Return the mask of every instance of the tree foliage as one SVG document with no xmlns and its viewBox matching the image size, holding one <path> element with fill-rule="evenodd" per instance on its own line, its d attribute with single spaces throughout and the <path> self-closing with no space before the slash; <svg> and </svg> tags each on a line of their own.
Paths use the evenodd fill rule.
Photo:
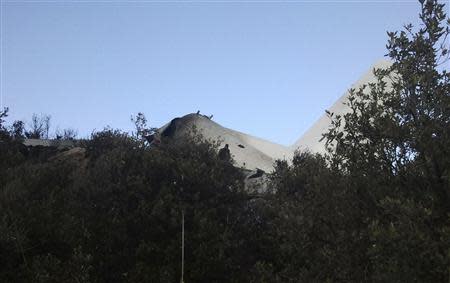
<svg viewBox="0 0 450 283">
<path fill-rule="evenodd" d="M 275 199 L 281 203 L 275 206 L 279 226 L 287 226 L 274 234 L 274 239 L 286 243 L 286 261 L 276 256 L 269 266 L 275 267 L 275 275 L 286 279 L 280 281 L 325 282 L 331 281 L 358 282 L 444 282 L 449 281 L 450 251 L 450 197 L 449 168 L 450 95 L 449 72 L 443 67 L 448 60 L 448 38 L 450 24 L 443 11 L 444 6 L 436 1 L 421 1 L 422 9 L 421 15 L 422 25 L 416 30 L 408 24 L 402 32 L 389 32 L 388 55 L 393 63 L 388 69 L 373 70 L 378 80 L 359 89 L 352 89 L 347 103 L 350 112 L 341 116 L 329 113 L 333 125 L 325 135 L 329 151 L 325 162 L 319 156 L 297 155 L 291 167 L 282 164 L 278 167 L 274 179 L 278 192 Z M 293 258 L 297 264 L 289 265 Z"/>
</svg>

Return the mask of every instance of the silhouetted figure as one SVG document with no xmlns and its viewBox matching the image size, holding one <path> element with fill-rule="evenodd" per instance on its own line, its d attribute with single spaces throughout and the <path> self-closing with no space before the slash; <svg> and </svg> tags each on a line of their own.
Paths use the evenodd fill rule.
<svg viewBox="0 0 450 283">
<path fill-rule="evenodd" d="M 261 169 L 257 168 L 256 167 L 256 172 L 248 177 L 248 179 L 257 178 L 262 177 L 265 173 L 265 171 Z"/>
<path fill-rule="evenodd" d="M 213 117 L 213 115 L 210 115 L 210 116 L 208 117 L 211 121 Z"/>
<path fill-rule="evenodd" d="M 218 156 L 220 160 L 229 162 L 231 159 L 231 154 L 229 149 L 229 145 L 227 143 L 224 147 L 219 150 Z"/>
<path fill-rule="evenodd" d="M 200 114 L 200 110 L 198 110 L 196 114 L 199 115 Z"/>
</svg>

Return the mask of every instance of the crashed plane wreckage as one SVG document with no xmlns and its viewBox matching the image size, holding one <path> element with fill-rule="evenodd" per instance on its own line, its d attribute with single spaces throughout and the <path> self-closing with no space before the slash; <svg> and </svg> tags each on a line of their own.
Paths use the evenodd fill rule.
<svg viewBox="0 0 450 283">
<path fill-rule="evenodd" d="M 276 160 L 291 160 L 296 150 L 307 150 L 313 153 L 323 153 L 326 151 L 325 146 L 325 142 L 321 140 L 322 136 L 329 128 L 331 124 L 329 117 L 325 114 L 312 125 L 300 138 L 296 143 L 290 146 L 281 145 L 237 131 L 224 127 L 212 120 L 212 116 L 206 116 L 197 111 L 197 113 L 193 113 L 180 117 L 174 119 L 157 130 L 154 134 L 147 137 L 147 141 L 151 144 L 156 145 L 166 138 L 173 139 L 177 139 L 192 132 L 193 127 L 206 139 L 220 142 L 220 149 L 226 147 L 236 166 L 247 170 L 252 178 L 256 178 L 261 176 L 266 172 L 272 172 Z M 377 81 L 373 72 L 374 69 L 384 69 L 390 67 L 390 62 L 383 60 L 378 62 L 351 87 L 356 89 L 366 84 Z M 41 140 L 29 139 L 24 141 L 24 145 L 29 146 L 47 146 L 59 148 L 68 148 L 73 147 L 74 141 L 48 140 Z M 338 115 L 342 115 L 348 112 L 350 108 L 344 103 L 347 101 L 349 93 L 345 92 L 327 111 Z"/>
</svg>

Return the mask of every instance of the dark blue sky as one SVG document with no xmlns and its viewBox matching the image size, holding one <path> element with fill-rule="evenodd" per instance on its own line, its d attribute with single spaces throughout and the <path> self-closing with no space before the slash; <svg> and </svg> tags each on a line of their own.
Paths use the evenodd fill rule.
<svg viewBox="0 0 450 283">
<path fill-rule="evenodd" d="M 419 3 L 415 1 L 262 1 L 206 1 L 174 2 L 124 1 L 8 1 L 2 0 L 2 88 L 4 106 L 10 107 L 12 119 L 30 120 L 32 113 L 46 113 L 52 116 L 53 128 L 74 127 L 83 136 L 106 125 L 127 130 L 131 129 L 130 116 L 140 111 L 146 114 L 152 125 L 159 126 L 176 116 L 199 110 L 206 114 L 214 114 L 214 120 L 228 127 L 283 144 L 291 144 L 363 73 L 386 53 L 387 30 L 400 30 L 403 24 L 418 22 Z"/>
</svg>

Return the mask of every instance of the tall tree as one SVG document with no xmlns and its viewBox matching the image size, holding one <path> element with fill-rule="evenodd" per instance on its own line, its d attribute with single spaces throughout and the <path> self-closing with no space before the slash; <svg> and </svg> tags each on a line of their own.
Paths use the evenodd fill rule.
<svg viewBox="0 0 450 283">
<path fill-rule="evenodd" d="M 324 136 L 329 147 L 331 163 L 336 170 L 342 170 L 350 180 L 346 189 L 355 199 L 361 212 L 359 219 L 366 242 L 367 255 L 366 259 L 374 281 L 404 281 L 441 282 L 449 279 L 450 243 L 450 76 L 448 72 L 450 21 L 444 13 L 444 5 L 435 0 L 422 1 L 420 17 L 421 25 L 416 29 L 409 23 L 401 32 L 388 32 L 387 56 L 392 60 L 391 68 L 374 70 L 377 81 L 357 89 L 352 89 L 347 103 L 352 111 L 342 116 L 332 116 L 332 128 Z"/>
</svg>

